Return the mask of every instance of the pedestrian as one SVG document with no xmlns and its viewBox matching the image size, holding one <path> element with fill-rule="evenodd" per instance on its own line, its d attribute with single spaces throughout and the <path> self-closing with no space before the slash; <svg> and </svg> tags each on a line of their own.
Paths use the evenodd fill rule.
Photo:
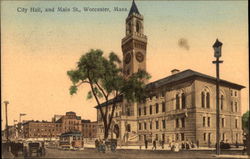
<svg viewBox="0 0 250 159">
<path fill-rule="evenodd" d="M 156 140 L 154 140 L 153 143 L 153 148 L 151 149 L 156 150 Z"/>
<path fill-rule="evenodd" d="M 161 144 L 162 148 L 163 150 L 164 148 L 165 141 L 163 139 Z"/>
<path fill-rule="evenodd" d="M 146 138 L 145 140 L 145 148 L 146 150 L 148 146 L 148 142 Z"/>
</svg>

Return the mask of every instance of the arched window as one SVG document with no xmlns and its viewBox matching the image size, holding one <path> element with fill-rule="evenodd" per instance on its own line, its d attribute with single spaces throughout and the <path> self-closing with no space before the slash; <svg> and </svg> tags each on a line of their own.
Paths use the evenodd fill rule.
<svg viewBox="0 0 250 159">
<path fill-rule="evenodd" d="M 176 98 L 176 109 L 179 109 L 180 107 L 179 97 L 177 93 Z"/>
<path fill-rule="evenodd" d="M 186 97 L 184 93 L 183 92 L 181 96 L 182 104 L 182 109 L 185 109 L 186 107 Z"/>
<path fill-rule="evenodd" d="M 224 97 L 225 96 L 221 95 L 221 100 L 220 104 L 221 106 L 221 110 L 223 110 L 223 105 Z"/>
<path fill-rule="evenodd" d="M 201 94 L 201 104 L 202 108 L 205 108 L 205 93 L 203 91 Z"/>
<path fill-rule="evenodd" d="M 130 132 L 131 131 L 131 127 L 130 124 L 127 124 L 126 130 L 128 131 L 126 132 Z"/>
<path fill-rule="evenodd" d="M 206 97 L 206 107 L 209 108 L 210 108 L 210 94 L 211 93 L 207 92 Z"/>
</svg>

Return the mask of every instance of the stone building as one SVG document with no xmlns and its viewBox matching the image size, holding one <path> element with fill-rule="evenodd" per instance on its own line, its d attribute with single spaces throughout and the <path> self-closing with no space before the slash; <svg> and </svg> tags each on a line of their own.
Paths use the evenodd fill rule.
<svg viewBox="0 0 250 159">
<path fill-rule="evenodd" d="M 97 137 L 97 123 L 96 121 L 92 122 L 89 120 L 83 120 L 81 121 L 82 127 L 82 131 L 81 131 L 83 135 L 84 138 L 88 138 L 92 139 Z"/>
<path fill-rule="evenodd" d="M 49 138 L 47 139 L 55 138 L 59 138 L 59 136 L 63 133 L 77 131 L 82 131 L 81 118 L 80 116 L 76 116 L 76 113 L 74 112 L 66 112 L 66 115 L 61 115 L 60 118 L 56 118 L 60 116 L 57 115 L 53 118 L 52 122 L 44 121 L 28 121 L 23 124 L 24 138 Z M 59 120 L 54 120 L 57 119 Z"/>
<path fill-rule="evenodd" d="M 58 137 L 61 133 L 61 125 L 60 123 L 56 123 L 45 121 L 29 121 L 23 124 L 24 138 L 37 138 L 37 139 L 41 138 L 45 138 L 50 139 Z"/>
<path fill-rule="evenodd" d="M 188 69 L 181 72 L 175 68 L 169 76 L 147 84 L 148 96 L 144 103 L 128 103 L 121 96 L 115 99 L 109 100 L 110 106 L 114 101 L 118 105 L 115 111 L 115 116 L 111 127 L 110 138 L 117 138 L 121 143 L 132 144 L 138 144 L 146 139 L 150 141 L 155 140 L 164 140 L 166 142 L 187 140 L 197 142 L 202 146 L 214 145 L 216 140 L 216 78 L 211 76 Z M 140 13 L 134 1 L 126 20 L 126 35 L 122 40 L 123 64 L 124 76 L 127 77 L 139 69 L 146 70 L 146 56 L 147 38 L 144 34 L 143 17 Z M 231 143 L 242 142 L 241 111 L 241 90 L 244 86 L 224 80 L 220 80 L 220 108 L 221 112 L 220 117 L 220 139 Z M 97 136 L 103 138 L 103 124 L 101 118 L 98 105 L 97 108 L 97 115 L 98 127 Z M 111 107 L 107 110 L 111 111 Z M 105 106 L 102 103 L 101 107 Z"/>
<path fill-rule="evenodd" d="M 58 120 L 54 122 L 57 123 L 61 123 L 61 133 L 63 133 L 73 131 L 80 131 L 82 130 L 81 125 L 82 127 L 81 122 L 81 117 L 76 115 L 76 113 L 74 112 L 66 112 L 66 115 L 64 115 Z"/>
</svg>

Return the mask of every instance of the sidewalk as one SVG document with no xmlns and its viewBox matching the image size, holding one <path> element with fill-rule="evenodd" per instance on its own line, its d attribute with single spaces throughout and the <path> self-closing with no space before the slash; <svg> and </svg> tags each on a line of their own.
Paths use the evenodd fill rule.
<svg viewBox="0 0 250 159">
<path fill-rule="evenodd" d="M 212 157 L 219 158 L 238 158 L 236 159 L 241 158 L 250 158 L 250 156 L 246 155 L 212 155 Z"/>
</svg>

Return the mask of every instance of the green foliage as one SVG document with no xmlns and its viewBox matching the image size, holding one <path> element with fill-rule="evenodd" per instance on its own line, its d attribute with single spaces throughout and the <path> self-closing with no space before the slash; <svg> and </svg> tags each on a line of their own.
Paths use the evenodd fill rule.
<svg viewBox="0 0 250 159">
<path fill-rule="evenodd" d="M 107 59 L 103 55 L 103 51 L 99 50 L 93 50 L 93 49 L 88 52 L 80 57 L 79 61 L 77 63 L 77 68 L 73 70 L 68 71 L 67 74 L 72 82 L 72 86 L 70 88 L 70 94 L 72 95 L 78 92 L 78 87 L 83 84 L 87 84 L 90 86 L 90 90 L 87 94 L 87 99 L 94 98 L 97 102 L 100 109 L 102 119 L 104 123 L 104 129 L 105 127 L 104 136 L 107 137 L 108 135 L 108 131 L 112 122 L 113 113 L 109 121 L 107 117 L 108 109 L 104 109 L 100 107 L 101 101 L 105 101 L 104 103 L 108 104 L 108 100 L 113 98 L 115 99 L 121 95 L 128 101 L 141 101 L 146 97 L 145 90 L 145 85 L 144 81 L 150 78 L 149 74 L 147 72 L 138 70 L 138 72 L 133 74 L 129 78 L 124 78 L 121 66 L 121 61 L 115 53 L 111 52 Z M 112 103 L 112 110 L 114 110 L 116 103 Z"/>
<path fill-rule="evenodd" d="M 247 132 L 248 134 L 249 132 L 249 119 L 250 111 L 248 111 L 244 113 L 242 117 L 242 126 L 243 130 Z"/>
<path fill-rule="evenodd" d="M 99 98 L 104 98 L 102 97 L 108 98 L 112 93 L 113 97 L 123 94 L 125 98 L 129 101 L 137 101 L 142 99 L 145 95 L 145 85 L 143 81 L 145 79 L 149 79 L 150 77 L 148 73 L 144 71 L 139 71 L 133 74 L 127 79 L 124 78 L 121 67 L 121 61 L 117 55 L 112 51 L 106 59 L 103 55 L 103 51 L 99 50 L 92 50 L 81 56 L 81 57 L 77 63 L 77 69 L 68 71 L 67 73 L 73 85 L 70 89 L 70 95 L 77 93 L 77 88 L 83 83 L 89 83 L 92 89 L 87 95 L 87 99 L 91 99 L 94 95 Z"/>
</svg>

